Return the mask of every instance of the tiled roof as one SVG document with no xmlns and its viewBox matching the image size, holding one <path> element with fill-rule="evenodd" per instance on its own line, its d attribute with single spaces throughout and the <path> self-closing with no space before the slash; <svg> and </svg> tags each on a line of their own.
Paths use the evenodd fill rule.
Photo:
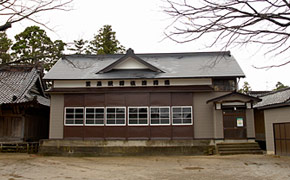
<svg viewBox="0 0 290 180">
<path fill-rule="evenodd" d="M 34 99 L 36 99 L 38 103 L 47 106 L 49 105 L 49 101 L 46 96 L 45 98 L 44 96 L 38 97 L 41 95 L 36 95 L 30 92 L 30 91 L 32 87 L 40 77 L 40 76 L 36 68 L 20 67 L 11 67 L 7 68 L 4 68 L 0 70 L 0 104 L 21 103 L 32 101 Z"/>
<path fill-rule="evenodd" d="M 263 100 L 262 101 L 258 103 L 254 106 L 255 108 L 262 109 L 276 107 L 288 105 L 290 105 L 290 88 L 286 88 L 278 91 L 274 91 L 263 96 L 258 97 Z"/>
<path fill-rule="evenodd" d="M 148 64 L 161 70 L 161 72 L 157 72 L 149 70 L 138 70 L 134 69 L 130 70 L 115 70 L 104 73 L 97 73 L 107 67 L 108 67 L 124 57 L 124 54 L 104 55 L 67 55 L 61 60 L 59 60 L 45 76 L 44 79 L 56 80 L 59 79 L 77 80 L 102 79 L 111 79 L 154 78 L 191 78 L 214 77 L 245 77 L 244 73 L 235 59 L 229 52 L 197 52 L 193 53 L 164 53 L 142 54 L 133 54 Z"/>
<path fill-rule="evenodd" d="M 272 92 L 270 91 L 249 91 L 247 94 L 251 96 L 258 97 L 266 95 L 267 94 Z"/>
</svg>

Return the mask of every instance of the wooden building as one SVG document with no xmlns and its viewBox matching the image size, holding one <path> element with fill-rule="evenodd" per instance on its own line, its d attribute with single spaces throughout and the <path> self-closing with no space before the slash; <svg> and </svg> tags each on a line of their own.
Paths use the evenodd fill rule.
<svg viewBox="0 0 290 180">
<path fill-rule="evenodd" d="M 238 79 L 246 76 L 230 52 L 167 53 L 147 54 L 135 54 L 133 50 L 129 49 L 126 54 L 104 55 L 69 55 L 58 61 L 46 75 L 43 79 L 52 81 L 52 87 L 49 91 L 51 98 L 50 125 L 49 140 L 208 140 L 212 142 L 232 140 L 255 141 L 253 105 L 259 99 L 236 92 Z"/>
<path fill-rule="evenodd" d="M 36 141 L 44 138 L 48 138 L 49 118 L 49 100 L 44 93 L 44 88 L 46 87 L 42 79 L 42 70 L 36 67 L 26 66 L 2 66 L 0 72 L 0 142 L 13 142 Z"/>
<path fill-rule="evenodd" d="M 263 100 L 254 106 L 257 112 L 256 119 L 258 123 L 264 124 L 264 132 L 266 141 L 266 145 L 267 153 L 270 154 L 285 155 L 290 156 L 290 88 L 286 88 L 281 90 L 271 92 L 259 97 Z"/>
</svg>

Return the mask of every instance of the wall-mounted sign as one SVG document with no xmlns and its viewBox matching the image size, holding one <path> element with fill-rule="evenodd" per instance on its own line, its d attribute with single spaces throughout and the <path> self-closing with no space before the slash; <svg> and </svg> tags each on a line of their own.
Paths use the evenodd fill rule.
<svg viewBox="0 0 290 180">
<path fill-rule="evenodd" d="M 237 127 L 243 127 L 243 118 L 237 118 Z"/>
</svg>

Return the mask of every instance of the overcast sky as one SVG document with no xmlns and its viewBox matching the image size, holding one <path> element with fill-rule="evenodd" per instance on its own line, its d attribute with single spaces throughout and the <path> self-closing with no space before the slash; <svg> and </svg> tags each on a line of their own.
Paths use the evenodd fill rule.
<svg viewBox="0 0 290 180">
<path fill-rule="evenodd" d="M 53 40 L 60 39 L 67 43 L 70 43 L 81 38 L 91 40 L 101 27 L 106 24 L 111 25 L 116 34 L 117 38 L 124 47 L 134 49 L 135 53 L 159 53 L 209 51 L 217 51 L 221 50 L 221 46 L 217 46 L 213 48 L 206 48 L 202 42 L 194 42 L 183 44 L 176 43 L 168 39 L 164 39 L 164 31 L 168 25 L 172 22 L 172 19 L 162 11 L 162 7 L 166 6 L 165 2 L 161 0 L 93 0 L 74 0 L 73 5 L 74 10 L 67 12 L 58 12 L 54 11 L 43 14 L 39 14 L 37 18 L 45 22 L 49 27 L 54 29 L 54 31 L 46 30 L 48 34 Z M 264 50 L 259 51 L 253 46 L 244 47 L 229 49 L 240 65 L 247 77 L 241 80 L 240 87 L 244 81 L 248 81 L 253 90 L 272 90 L 277 82 L 279 81 L 286 85 L 290 85 L 290 64 L 283 67 L 266 70 L 258 70 L 252 66 L 261 66 L 285 63 L 285 59 L 272 56 L 264 56 Z M 34 25 L 30 22 L 25 21 L 14 25 L 6 32 L 11 39 L 15 34 L 22 32 L 28 25 Z"/>
</svg>

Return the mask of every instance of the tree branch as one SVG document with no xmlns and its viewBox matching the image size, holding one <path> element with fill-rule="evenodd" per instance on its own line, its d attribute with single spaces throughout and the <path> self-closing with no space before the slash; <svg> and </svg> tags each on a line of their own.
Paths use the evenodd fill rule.
<svg viewBox="0 0 290 180">
<path fill-rule="evenodd" d="M 34 15 L 38 14 L 42 12 L 55 10 L 68 11 L 71 9 L 67 6 L 74 0 L 3 0 L 5 1 L 0 1 L 0 16 L 1 14 L 2 23 L 0 20 L 0 31 L 4 31 L 11 27 L 12 23 L 16 23 L 26 19 L 34 22 L 43 26 L 47 27 L 44 23 L 40 23 L 42 22 L 36 19 Z M 4 23 L 3 21 L 6 17 L 6 19 Z"/>
</svg>

